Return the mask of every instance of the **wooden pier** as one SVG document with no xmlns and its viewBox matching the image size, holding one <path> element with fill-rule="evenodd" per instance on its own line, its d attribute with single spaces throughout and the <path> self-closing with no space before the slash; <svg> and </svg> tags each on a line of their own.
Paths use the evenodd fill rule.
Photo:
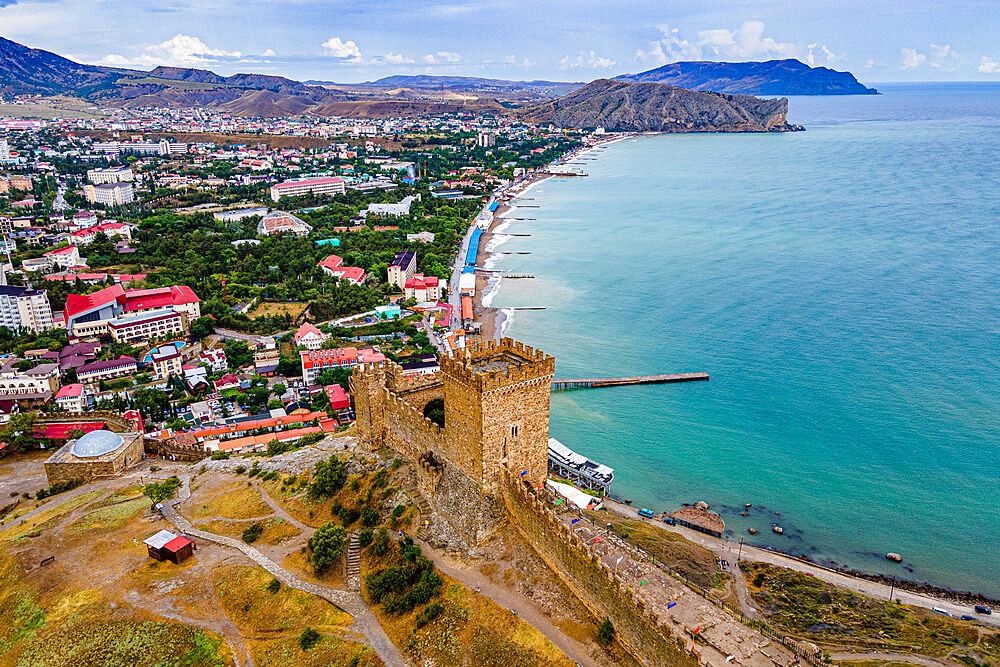
<svg viewBox="0 0 1000 667">
<path fill-rule="evenodd" d="M 553 389 L 567 389 L 591 387 L 601 387 L 644 384 L 689 382 L 694 381 L 709 381 L 709 374 L 704 372 L 697 372 L 693 373 L 686 373 L 608 378 L 576 379 L 553 379 L 551 385 Z"/>
</svg>

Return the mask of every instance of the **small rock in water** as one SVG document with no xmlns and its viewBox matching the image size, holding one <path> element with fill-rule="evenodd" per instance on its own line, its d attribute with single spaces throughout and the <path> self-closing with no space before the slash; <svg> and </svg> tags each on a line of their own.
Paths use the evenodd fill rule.
<svg viewBox="0 0 1000 667">
<path fill-rule="evenodd" d="M 746 503 L 745 505 L 745 509 L 748 509 L 753 506 L 752 505 L 751 503 Z"/>
<path fill-rule="evenodd" d="M 748 530 L 749 534 L 753 535 L 757 535 L 759 532 L 757 529 L 753 528 L 749 528 Z"/>
<path fill-rule="evenodd" d="M 885 555 L 886 559 L 893 562 L 899 563 L 903 560 L 901 555 L 894 552 L 890 552 Z"/>
<path fill-rule="evenodd" d="M 703 501 L 699 501 L 694 504 L 694 507 L 697 509 L 704 510 L 708 510 L 710 506 L 707 502 Z"/>
<path fill-rule="evenodd" d="M 749 515 L 749 513 L 747 512 L 743 512 L 739 514 L 744 517 L 748 517 Z"/>
</svg>

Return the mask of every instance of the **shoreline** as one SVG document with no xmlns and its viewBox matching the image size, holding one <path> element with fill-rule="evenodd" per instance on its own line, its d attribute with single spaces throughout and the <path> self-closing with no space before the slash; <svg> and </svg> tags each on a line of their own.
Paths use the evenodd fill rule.
<svg viewBox="0 0 1000 667">
<path fill-rule="evenodd" d="M 626 133 L 615 135 L 591 145 L 579 148 L 564 155 L 554 162 L 537 169 L 514 184 L 508 189 L 496 195 L 501 204 L 493 214 L 490 222 L 483 232 L 475 263 L 477 269 L 488 269 L 500 255 L 495 249 L 486 250 L 497 229 L 508 222 L 504 216 L 516 206 L 516 200 L 526 194 L 535 186 L 545 180 L 560 174 L 551 172 L 552 168 L 559 167 L 590 152 L 633 137 L 638 133 Z M 498 340 L 502 337 L 511 317 L 504 309 L 491 306 L 492 300 L 499 288 L 500 278 L 488 277 L 482 272 L 476 272 L 476 289 L 473 298 L 474 321 L 479 324 L 483 340 Z"/>
<path fill-rule="evenodd" d="M 860 580 L 894 586 L 901 589 L 967 605 L 986 604 L 1000 610 L 1000 600 L 985 593 L 951 588 L 930 583 L 842 566 L 834 563 L 827 564 L 797 553 L 747 540 L 748 545 L 842 575 Z M 638 132 L 615 136 L 591 146 L 579 148 L 526 176 L 506 190 L 496 193 L 496 201 L 502 203 L 493 214 L 487 225 L 480 225 L 483 230 L 483 237 L 478 250 L 475 266 L 479 268 L 488 268 L 500 255 L 496 248 L 487 250 L 497 229 L 507 221 L 504 216 L 510 213 L 515 206 L 517 199 L 524 196 L 537 184 L 550 177 L 559 175 L 550 171 L 602 147 L 634 137 Z M 492 301 L 499 287 L 500 278 L 489 277 L 480 271 L 476 273 L 476 291 L 473 300 L 475 321 L 479 323 L 483 340 L 497 340 L 503 336 L 511 316 L 502 308 L 492 307 Z"/>
</svg>

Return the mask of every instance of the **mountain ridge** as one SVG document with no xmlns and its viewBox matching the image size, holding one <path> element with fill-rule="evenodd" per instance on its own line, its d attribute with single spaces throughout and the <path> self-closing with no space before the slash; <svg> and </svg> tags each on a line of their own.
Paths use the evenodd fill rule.
<svg viewBox="0 0 1000 667">
<path fill-rule="evenodd" d="M 787 99 L 762 99 L 751 96 L 691 90 L 658 83 L 632 83 L 609 79 L 599 79 L 564 97 L 517 111 L 515 115 L 523 121 L 538 124 L 551 123 L 562 127 L 605 128 L 609 130 L 643 132 L 784 132 L 804 129 L 787 123 Z"/>
<path fill-rule="evenodd" d="M 843 72 L 824 67 L 812 67 L 796 59 L 741 62 L 680 61 L 635 74 L 615 76 L 615 80 L 637 83 L 663 83 L 693 90 L 719 92 L 733 94 L 771 95 L 834 95 L 877 94 L 877 90 L 863 86 L 851 72 Z"/>
</svg>

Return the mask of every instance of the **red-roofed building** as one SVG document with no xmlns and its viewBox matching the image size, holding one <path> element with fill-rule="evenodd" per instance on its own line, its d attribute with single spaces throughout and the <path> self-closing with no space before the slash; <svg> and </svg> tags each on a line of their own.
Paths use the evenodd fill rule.
<svg viewBox="0 0 1000 667">
<path fill-rule="evenodd" d="M 404 294 L 406 299 L 412 298 L 419 302 L 438 301 L 441 296 L 441 282 L 439 278 L 435 276 L 425 276 L 419 273 L 413 275 L 413 277 L 406 280 L 404 287 Z"/>
<path fill-rule="evenodd" d="M 332 410 L 336 411 L 345 409 L 349 409 L 351 405 L 351 401 L 349 396 L 343 387 L 339 384 L 332 384 L 324 388 L 325 393 L 329 399 Z"/>
<path fill-rule="evenodd" d="M 81 260 L 79 252 L 76 246 L 67 246 L 69 247 L 58 248 L 54 250 L 44 253 L 43 257 L 47 259 L 52 266 L 67 269 L 81 264 Z"/>
<path fill-rule="evenodd" d="M 323 260 L 316 264 L 326 271 L 329 272 L 343 265 L 343 260 L 339 255 L 331 254 Z"/>
<path fill-rule="evenodd" d="M 62 386 L 55 396 L 55 402 L 67 412 L 78 414 L 84 412 L 83 391 L 84 387 L 82 383 L 73 383 Z"/>
<path fill-rule="evenodd" d="M 35 437 L 42 437 L 54 440 L 69 440 L 78 437 L 77 433 L 81 433 L 85 434 L 94 431 L 106 429 L 106 422 L 79 422 L 73 423 L 45 424 L 40 430 L 35 432 Z"/>
<path fill-rule="evenodd" d="M 70 241 L 75 244 L 82 245 L 88 245 L 94 242 L 98 234 L 103 233 L 109 238 L 116 237 L 120 237 L 131 241 L 131 228 L 128 224 L 113 222 L 104 223 L 81 229 L 70 234 Z"/>
<path fill-rule="evenodd" d="M 347 347 L 328 350 L 312 350 L 300 352 L 303 379 L 307 385 L 316 383 L 323 370 L 334 368 L 350 368 L 363 363 L 374 363 L 387 360 L 385 355 L 368 348 L 360 350 L 353 347 Z"/>
<path fill-rule="evenodd" d="M 200 300 L 189 287 L 182 285 L 149 289 L 124 290 L 120 285 L 114 285 L 88 295 L 68 295 L 64 311 L 64 318 L 68 332 L 76 337 L 99 336 L 108 332 L 108 322 L 123 315 L 134 315 L 166 309 L 170 309 L 187 317 L 189 322 L 200 317 Z"/>
<path fill-rule="evenodd" d="M 316 327 L 310 323 L 306 322 L 294 333 L 294 340 L 296 347 L 303 346 L 309 350 L 318 350 L 327 337 Z"/>
<path fill-rule="evenodd" d="M 336 255 L 331 255 L 326 258 L 317 264 L 329 275 L 339 279 L 345 279 L 352 283 L 358 285 L 362 284 L 366 276 L 365 272 L 362 268 L 343 266 L 343 259 Z"/>
<path fill-rule="evenodd" d="M 288 181 L 271 186 L 270 195 L 273 201 L 278 202 L 282 196 L 296 196 L 308 193 L 319 194 L 341 194 L 347 191 L 345 183 L 340 177 L 328 177 Z"/>
</svg>

